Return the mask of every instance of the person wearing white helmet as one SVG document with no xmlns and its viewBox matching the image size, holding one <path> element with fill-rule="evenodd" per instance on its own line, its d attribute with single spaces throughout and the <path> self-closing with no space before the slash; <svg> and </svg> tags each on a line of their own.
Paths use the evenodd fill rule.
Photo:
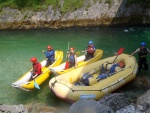
<svg viewBox="0 0 150 113">
<path fill-rule="evenodd" d="M 89 60 L 94 57 L 94 52 L 95 54 L 96 49 L 93 43 L 93 41 L 89 41 L 88 44 L 88 46 L 86 50 L 82 51 L 82 52 L 86 52 L 87 53 L 85 57 L 85 58 L 84 62 L 85 61 Z"/>
<path fill-rule="evenodd" d="M 71 47 L 70 50 L 70 51 L 67 55 L 66 57 L 69 58 L 69 68 L 73 67 L 77 67 L 77 54 L 76 56 L 74 49 L 75 51 L 75 49 Z"/>
<path fill-rule="evenodd" d="M 53 48 L 49 45 L 47 47 L 47 51 L 46 52 L 43 50 L 42 50 L 45 55 L 47 60 L 46 64 L 46 68 L 47 67 L 52 64 L 54 63 L 55 59 L 55 52 Z"/>
<path fill-rule="evenodd" d="M 144 70 L 148 70 L 149 68 L 147 60 L 146 56 L 147 58 L 147 53 L 150 53 L 150 51 L 147 47 L 146 49 L 146 43 L 145 42 L 141 42 L 141 47 L 139 48 L 131 54 L 129 55 L 131 56 L 135 54 L 136 53 L 138 53 L 139 59 L 138 63 L 139 67 L 139 73 L 141 73 L 142 65 L 144 65 Z"/>
</svg>

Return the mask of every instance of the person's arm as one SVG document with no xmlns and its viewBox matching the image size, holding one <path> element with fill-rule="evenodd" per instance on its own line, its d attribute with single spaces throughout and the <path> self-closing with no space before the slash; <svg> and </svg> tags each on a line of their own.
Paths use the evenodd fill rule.
<svg viewBox="0 0 150 113">
<path fill-rule="evenodd" d="M 86 50 L 84 50 L 80 52 L 82 52 L 83 53 L 88 51 Z"/>
<path fill-rule="evenodd" d="M 32 78 L 34 79 L 35 78 L 39 75 L 41 74 L 41 66 L 42 68 L 41 64 L 38 64 L 36 71 L 33 73 L 35 74 Z"/>
<path fill-rule="evenodd" d="M 77 63 L 77 57 L 76 53 L 74 57 L 75 59 L 75 66 L 76 68 L 78 64 Z"/>
<path fill-rule="evenodd" d="M 130 56 L 131 56 L 140 51 L 140 48 L 137 49 L 137 50 L 130 54 Z"/>
<path fill-rule="evenodd" d="M 46 55 L 46 59 L 47 58 L 54 54 L 54 51 L 49 51 L 51 52 L 44 52 L 44 54 Z"/>
<path fill-rule="evenodd" d="M 96 47 L 94 45 L 93 47 L 94 53 L 96 51 Z"/>
<path fill-rule="evenodd" d="M 71 56 L 70 55 L 68 52 L 66 55 L 66 59 L 67 59 Z"/>
<path fill-rule="evenodd" d="M 147 51 L 150 55 L 150 51 L 147 47 Z"/>
</svg>

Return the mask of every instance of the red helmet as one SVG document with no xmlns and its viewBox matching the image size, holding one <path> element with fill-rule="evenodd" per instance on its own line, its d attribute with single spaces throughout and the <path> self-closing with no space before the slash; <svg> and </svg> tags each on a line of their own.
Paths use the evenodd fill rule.
<svg viewBox="0 0 150 113">
<path fill-rule="evenodd" d="M 74 50 L 74 48 L 70 48 L 70 50 Z"/>
<path fill-rule="evenodd" d="M 52 48 L 49 44 L 49 46 L 47 46 L 47 49 L 51 49 Z"/>
<path fill-rule="evenodd" d="M 32 57 L 30 60 L 31 62 L 36 63 L 37 62 L 37 58 L 36 57 Z"/>
</svg>

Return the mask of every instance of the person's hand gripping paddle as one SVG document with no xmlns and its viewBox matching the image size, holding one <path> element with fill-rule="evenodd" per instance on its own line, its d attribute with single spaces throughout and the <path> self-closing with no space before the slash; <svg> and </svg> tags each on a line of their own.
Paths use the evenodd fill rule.
<svg viewBox="0 0 150 113">
<path fill-rule="evenodd" d="M 67 60 L 65 65 L 65 69 L 68 69 L 69 67 L 68 55 L 69 53 L 68 54 L 69 50 L 69 47 L 70 41 L 68 41 L 68 49 L 67 56 Z"/>
</svg>

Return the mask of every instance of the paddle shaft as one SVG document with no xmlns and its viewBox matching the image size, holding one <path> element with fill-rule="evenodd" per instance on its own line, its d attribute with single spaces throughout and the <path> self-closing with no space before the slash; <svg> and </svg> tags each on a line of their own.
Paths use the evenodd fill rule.
<svg viewBox="0 0 150 113">
<path fill-rule="evenodd" d="M 69 52 L 70 41 L 68 41 L 68 50 L 67 51 Z M 68 52 L 67 54 L 67 62 L 68 60 Z"/>
<path fill-rule="evenodd" d="M 117 53 L 117 55 L 114 60 L 113 63 L 114 63 L 118 56 L 123 53 L 124 49 L 125 48 L 120 48 Z"/>
<path fill-rule="evenodd" d="M 119 55 L 117 55 L 114 60 L 113 63 L 114 63 L 118 56 Z"/>
</svg>

